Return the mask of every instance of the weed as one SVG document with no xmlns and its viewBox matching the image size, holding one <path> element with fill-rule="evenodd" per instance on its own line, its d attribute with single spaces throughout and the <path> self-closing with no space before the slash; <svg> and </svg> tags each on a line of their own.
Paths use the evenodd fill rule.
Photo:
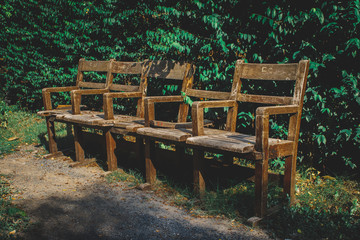
<svg viewBox="0 0 360 240">
<path fill-rule="evenodd" d="M 46 125 L 44 119 L 40 118 L 36 114 L 30 113 L 26 111 L 21 110 L 16 106 L 8 106 L 2 101 L 0 101 L 0 108 L 1 106 L 0 115 L 1 126 L 0 129 L 0 156 L 4 154 L 12 152 L 19 144 L 26 144 L 39 143 L 47 137 L 47 132 Z M 65 124 L 56 124 L 57 137 L 62 137 L 67 134 Z"/>
<path fill-rule="evenodd" d="M 14 237 L 19 232 L 25 229 L 29 224 L 29 219 L 24 211 L 16 207 L 12 203 L 12 194 L 11 190 L 9 186 L 9 181 L 8 177 L 4 175 L 0 175 L 0 239 L 10 239 Z"/>
<path fill-rule="evenodd" d="M 297 203 L 291 207 L 286 206 L 273 218 L 269 219 L 267 223 L 269 228 L 273 231 L 280 237 L 290 237 L 300 239 L 355 239 L 360 233 L 360 206 L 359 201 L 360 197 L 359 186 L 357 182 L 326 176 L 321 177 L 317 170 L 310 168 L 298 179 L 297 186 Z"/>
<path fill-rule="evenodd" d="M 138 171 L 132 170 L 128 170 L 128 172 L 126 172 L 123 170 L 119 169 L 119 170 L 113 172 L 106 176 L 106 180 L 109 182 L 120 182 L 118 181 L 126 182 L 130 182 L 130 185 L 138 185 L 145 182 L 142 176 Z"/>
</svg>

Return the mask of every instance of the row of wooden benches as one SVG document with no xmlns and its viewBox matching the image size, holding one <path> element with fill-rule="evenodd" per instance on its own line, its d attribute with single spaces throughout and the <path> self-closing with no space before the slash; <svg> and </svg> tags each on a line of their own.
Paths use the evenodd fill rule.
<svg viewBox="0 0 360 240">
<path fill-rule="evenodd" d="M 309 65 L 309 61 L 305 60 L 292 64 L 253 64 L 236 61 L 231 90 L 227 92 L 211 91 L 203 89 L 193 89 L 194 83 L 195 66 L 189 63 L 182 63 L 171 61 L 120 62 L 115 60 L 105 61 L 86 61 L 82 58 L 79 63 L 76 85 L 69 87 L 56 87 L 43 89 L 44 110 L 37 113 L 45 117 L 48 131 L 50 153 L 58 152 L 55 134 L 54 121 L 73 124 L 76 160 L 81 162 L 85 161 L 82 137 L 82 126 L 102 129 L 106 144 L 107 162 L 109 171 L 117 169 L 117 157 L 115 153 L 116 143 L 114 135 L 119 134 L 129 134 L 135 136 L 139 152 L 144 148 L 145 158 L 146 181 L 152 184 L 155 180 L 156 172 L 151 154 L 155 141 L 175 143 L 179 156 L 183 155 L 186 147 L 193 148 L 193 172 L 194 190 L 201 195 L 205 191 L 204 151 L 224 153 L 240 157 L 254 160 L 255 166 L 255 210 L 256 216 L 261 217 L 265 216 L 267 205 L 268 166 L 269 158 L 286 157 L 284 183 L 284 191 L 293 202 L 295 198 L 295 181 L 297 149 L 303 101 L 305 91 Z M 292 96 L 274 96 L 247 94 L 241 91 L 243 79 L 281 81 L 294 81 L 294 86 Z M 236 132 L 236 123 L 238 112 L 238 102 L 245 102 L 262 103 L 267 105 L 256 109 L 256 130 L 254 135 L 248 135 Z M 181 84 L 181 95 L 173 96 L 147 96 L 148 78 L 176 80 Z M 289 126 L 287 139 L 275 139 L 269 137 L 269 115 L 289 114 Z M 225 129 L 221 130 L 209 128 L 210 122 L 204 119 L 204 108 L 228 108 Z M 155 119 L 155 103 L 179 102 L 177 122 L 172 122 Z M 113 98 L 138 98 L 136 116 L 114 114 Z M 82 95 L 93 95 L 100 94 L 103 98 L 103 112 L 81 110 L 81 101 Z M 70 91 L 71 95 L 71 108 L 60 108 L 52 109 L 50 93 Z M 135 74 L 140 76 L 140 85 L 116 84 L 112 83 L 114 74 Z M 88 71 L 102 72 L 106 73 L 106 83 L 85 82 L 83 73 Z M 193 102 L 191 108 L 191 116 L 192 122 L 187 122 L 189 109 L 189 104 L 185 101 L 188 97 L 207 100 Z"/>
</svg>

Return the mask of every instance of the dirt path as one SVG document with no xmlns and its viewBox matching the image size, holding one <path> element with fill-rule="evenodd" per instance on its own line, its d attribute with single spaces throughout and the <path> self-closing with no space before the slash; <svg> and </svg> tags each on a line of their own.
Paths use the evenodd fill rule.
<svg viewBox="0 0 360 240">
<path fill-rule="evenodd" d="M 218 239 L 270 239 L 267 235 L 259 230 L 252 230 L 244 226 L 234 227 L 230 221 L 215 219 L 208 219 L 192 217 L 184 211 L 169 205 L 150 191 L 143 191 L 135 189 L 128 190 L 127 184 L 123 183 L 110 184 L 105 181 L 103 169 L 96 167 L 69 168 L 69 162 L 61 158 L 53 159 L 44 159 L 39 156 L 43 152 L 42 148 L 37 148 L 33 146 L 22 146 L 19 151 L 0 159 L 0 173 L 10 175 L 14 187 L 19 191 L 15 196 L 15 203 L 27 212 L 35 224 L 32 230 L 24 234 L 25 239 Z"/>
</svg>

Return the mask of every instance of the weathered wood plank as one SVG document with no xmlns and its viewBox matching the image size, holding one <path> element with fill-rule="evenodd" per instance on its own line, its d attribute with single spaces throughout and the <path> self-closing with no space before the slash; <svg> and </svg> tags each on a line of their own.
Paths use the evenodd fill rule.
<svg viewBox="0 0 360 240">
<path fill-rule="evenodd" d="M 243 67 L 241 77 L 242 79 L 265 80 L 296 80 L 296 76 L 298 65 L 299 64 L 256 64 L 248 63 L 243 65 Z"/>
<path fill-rule="evenodd" d="M 237 100 L 243 102 L 263 103 L 268 104 L 280 104 L 287 105 L 292 104 L 293 98 L 291 97 L 275 96 L 261 95 L 247 94 L 239 93 L 237 96 Z"/>
<path fill-rule="evenodd" d="M 119 91 L 134 92 L 138 92 L 140 88 L 140 86 L 128 85 L 117 84 L 113 84 L 110 86 L 110 90 L 115 91 Z"/>
<path fill-rule="evenodd" d="M 111 72 L 113 73 L 122 74 L 141 74 L 142 66 L 143 63 L 141 62 L 125 62 L 115 61 L 112 66 Z"/>
<path fill-rule="evenodd" d="M 174 61 L 170 61 L 160 60 L 158 61 L 149 61 L 144 63 L 147 64 L 151 64 L 148 74 L 148 77 L 152 77 L 166 79 L 183 80 L 185 76 L 186 70 L 188 64 L 186 63 L 182 63 Z"/>
<path fill-rule="evenodd" d="M 86 61 L 83 59 L 82 58 L 79 62 L 79 71 L 92 71 L 105 72 L 108 70 L 109 62 L 110 61 Z"/>
<path fill-rule="evenodd" d="M 78 86 L 84 88 L 99 89 L 104 89 L 106 85 L 105 83 L 101 83 L 87 82 L 79 82 Z"/>
<path fill-rule="evenodd" d="M 155 120 L 151 120 L 150 122 L 150 126 L 153 127 L 159 127 L 173 129 L 190 128 L 192 128 L 193 124 L 192 122 L 170 122 Z M 213 122 L 209 120 L 205 119 L 203 124 L 205 125 L 203 126 L 209 126 L 213 125 Z"/>
<path fill-rule="evenodd" d="M 187 129 L 175 129 L 157 128 L 146 127 L 136 130 L 137 134 L 145 136 L 150 137 L 161 139 L 164 139 L 179 142 L 184 142 L 187 138 L 191 136 L 191 130 Z"/>
<path fill-rule="evenodd" d="M 230 98 L 231 93 L 229 92 L 211 91 L 203 90 L 191 89 L 187 89 L 186 91 L 186 95 L 188 96 L 200 98 L 215 99 L 221 99 L 226 100 Z"/>
<path fill-rule="evenodd" d="M 238 153 L 246 153 L 253 152 L 256 141 L 256 137 L 254 136 L 238 133 L 234 133 L 223 130 L 218 130 L 223 132 L 221 133 L 217 132 L 213 132 L 213 135 L 197 136 L 187 138 L 186 144 L 193 146 L 204 147 L 210 149 L 214 149 L 231 152 Z M 289 153 L 287 149 L 290 146 L 292 146 L 293 142 L 288 140 L 284 140 L 269 138 L 269 148 L 272 156 L 285 156 Z"/>
</svg>

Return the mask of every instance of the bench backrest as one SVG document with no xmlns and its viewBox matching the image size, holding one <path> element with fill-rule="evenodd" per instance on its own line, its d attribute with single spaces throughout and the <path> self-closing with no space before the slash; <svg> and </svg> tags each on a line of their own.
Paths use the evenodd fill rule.
<svg viewBox="0 0 360 240">
<path fill-rule="evenodd" d="M 299 108 L 297 114 L 291 114 L 288 131 L 288 140 L 298 141 L 299 133 L 300 129 L 301 115 L 309 67 L 309 60 L 302 60 L 298 63 L 288 64 L 257 64 L 247 63 L 241 64 L 238 77 L 241 89 L 241 79 L 261 80 L 280 81 L 291 81 L 294 83 L 293 96 L 278 96 L 260 95 L 248 94 L 239 92 L 237 95 L 237 100 L 241 102 L 248 102 L 269 104 L 282 105 L 295 105 Z M 256 126 L 256 131 L 260 130 Z"/>
<path fill-rule="evenodd" d="M 192 87 L 195 70 L 195 66 L 193 64 L 168 60 L 162 60 L 152 61 L 144 61 L 142 77 L 143 84 L 141 85 L 140 90 L 145 98 L 147 91 L 148 78 L 168 79 L 178 81 L 182 84 L 181 91 L 185 92 L 187 88 Z M 186 119 L 189 107 L 185 104 L 180 104 L 178 115 L 178 119 Z M 144 115 L 144 102 L 142 98 L 138 105 L 138 111 L 137 115 L 143 117 Z"/>
<path fill-rule="evenodd" d="M 112 77 L 111 70 L 114 60 L 104 61 L 87 61 L 83 58 L 82 57 L 79 61 L 77 77 L 76 84 L 76 86 L 83 88 L 100 89 L 104 89 L 109 88 L 109 87 L 112 83 L 113 78 Z M 106 73 L 106 79 L 104 83 L 91 82 L 91 81 L 87 82 L 83 81 L 84 76 L 84 72 L 102 72 Z"/>
<path fill-rule="evenodd" d="M 239 78 L 240 87 L 240 91 L 237 95 L 237 100 L 241 102 L 248 102 L 270 104 L 290 105 L 291 104 L 299 105 L 302 104 L 305 91 L 307 77 L 309 65 L 309 60 L 302 60 L 298 63 L 284 64 L 265 64 L 245 63 L 241 64 L 237 78 Z M 260 95 L 241 93 L 242 79 L 257 80 L 284 81 L 294 81 L 294 87 L 293 96 L 280 96 Z"/>
<path fill-rule="evenodd" d="M 111 69 L 111 73 L 114 74 L 126 74 L 137 75 L 141 75 L 142 73 L 143 62 L 126 62 L 114 61 L 112 64 Z M 140 82 L 140 85 L 134 85 L 116 84 L 112 82 L 111 81 L 110 90 L 115 91 L 134 92 L 138 92 L 140 89 L 142 82 Z"/>
</svg>

